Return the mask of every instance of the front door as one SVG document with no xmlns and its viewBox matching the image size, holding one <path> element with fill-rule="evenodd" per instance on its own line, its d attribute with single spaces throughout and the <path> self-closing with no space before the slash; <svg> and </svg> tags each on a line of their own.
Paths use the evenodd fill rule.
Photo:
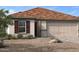
<svg viewBox="0 0 79 59">
<path fill-rule="evenodd" d="M 36 21 L 35 24 L 35 37 L 40 37 L 41 34 L 40 29 L 40 25 L 39 21 Z"/>
</svg>

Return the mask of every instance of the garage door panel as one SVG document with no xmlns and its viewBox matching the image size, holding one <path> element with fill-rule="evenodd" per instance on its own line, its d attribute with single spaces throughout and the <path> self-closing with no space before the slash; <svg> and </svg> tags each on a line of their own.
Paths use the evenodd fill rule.
<svg viewBox="0 0 79 59">
<path fill-rule="evenodd" d="M 51 36 L 55 36 L 55 37 L 64 39 L 67 38 L 73 38 L 77 37 L 77 33 L 78 31 L 77 27 L 77 23 L 71 23 L 67 22 L 69 23 L 65 22 L 67 23 L 63 22 L 65 23 L 61 22 L 48 22 L 48 29 L 49 35 L 48 33 L 49 37 L 51 33 Z"/>
</svg>

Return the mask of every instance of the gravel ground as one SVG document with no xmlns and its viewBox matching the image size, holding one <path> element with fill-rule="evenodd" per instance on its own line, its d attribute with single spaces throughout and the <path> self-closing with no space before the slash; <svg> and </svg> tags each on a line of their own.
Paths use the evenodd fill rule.
<svg viewBox="0 0 79 59">
<path fill-rule="evenodd" d="M 1 48 L 0 47 L 0 52 L 79 52 L 79 44 L 77 43 L 66 42 L 60 43 L 55 43 L 49 44 L 47 43 L 51 40 L 49 39 L 32 39 L 30 40 L 5 40 L 4 43 L 5 47 Z"/>
</svg>

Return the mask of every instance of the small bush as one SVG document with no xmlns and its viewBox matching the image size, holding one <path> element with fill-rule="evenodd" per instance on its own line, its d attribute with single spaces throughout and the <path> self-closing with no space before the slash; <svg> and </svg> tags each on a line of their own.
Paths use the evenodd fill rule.
<svg viewBox="0 0 79 59">
<path fill-rule="evenodd" d="M 0 32 L 0 37 L 5 37 L 7 34 L 4 32 Z"/>
<path fill-rule="evenodd" d="M 12 35 L 8 34 L 7 37 L 7 39 L 10 39 L 8 40 L 12 39 Z"/>
<path fill-rule="evenodd" d="M 23 38 L 23 35 L 22 34 L 18 34 L 17 37 L 19 39 Z"/>
<path fill-rule="evenodd" d="M 12 36 L 12 39 L 17 39 L 17 37 L 16 36 Z"/>
<path fill-rule="evenodd" d="M 34 39 L 33 35 L 27 34 L 27 35 L 22 38 L 26 39 Z"/>
<path fill-rule="evenodd" d="M 9 34 L 9 36 L 8 34 L 6 38 L 10 40 L 11 39 L 34 39 L 36 37 L 32 37 L 34 36 L 29 34 L 26 35 L 18 34 L 15 36 L 13 36 Z"/>
<path fill-rule="evenodd" d="M 10 40 L 11 39 L 16 39 L 16 37 L 10 34 L 9 33 L 6 37 L 6 39 Z"/>
<path fill-rule="evenodd" d="M 33 35 L 29 35 L 28 34 L 27 39 L 33 39 L 34 38 Z"/>
<path fill-rule="evenodd" d="M 0 48 L 4 47 L 4 40 L 2 40 L 4 39 L 0 40 Z"/>
<path fill-rule="evenodd" d="M 5 37 L 7 34 L 4 32 L 0 32 L 0 37 Z"/>
</svg>

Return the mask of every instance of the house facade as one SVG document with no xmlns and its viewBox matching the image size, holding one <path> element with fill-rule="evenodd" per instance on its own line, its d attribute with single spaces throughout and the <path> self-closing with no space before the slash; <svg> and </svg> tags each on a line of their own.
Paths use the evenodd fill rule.
<svg viewBox="0 0 79 59">
<path fill-rule="evenodd" d="M 52 37 L 53 36 L 59 39 L 69 41 L 75 41 L 73 42 L 78 41 L 78 37 L 79 33 L 78 34 L 79 26 L 79 22 L 77 18 L 78 18 L 78 17 L 66 14 L 59 12 L 54 11 L 43 8 L 36 8 L 29 10 L 25 11 L 12 14 L 11 14 L 13 22 L 13 25 L 9 25 L 7 29 L 7 33 L 10 34 L 15 35 L 20 34 L 27 35 L 25 34 L 30 34 L 34 36 L 35 37 Z"/>
</svg>

